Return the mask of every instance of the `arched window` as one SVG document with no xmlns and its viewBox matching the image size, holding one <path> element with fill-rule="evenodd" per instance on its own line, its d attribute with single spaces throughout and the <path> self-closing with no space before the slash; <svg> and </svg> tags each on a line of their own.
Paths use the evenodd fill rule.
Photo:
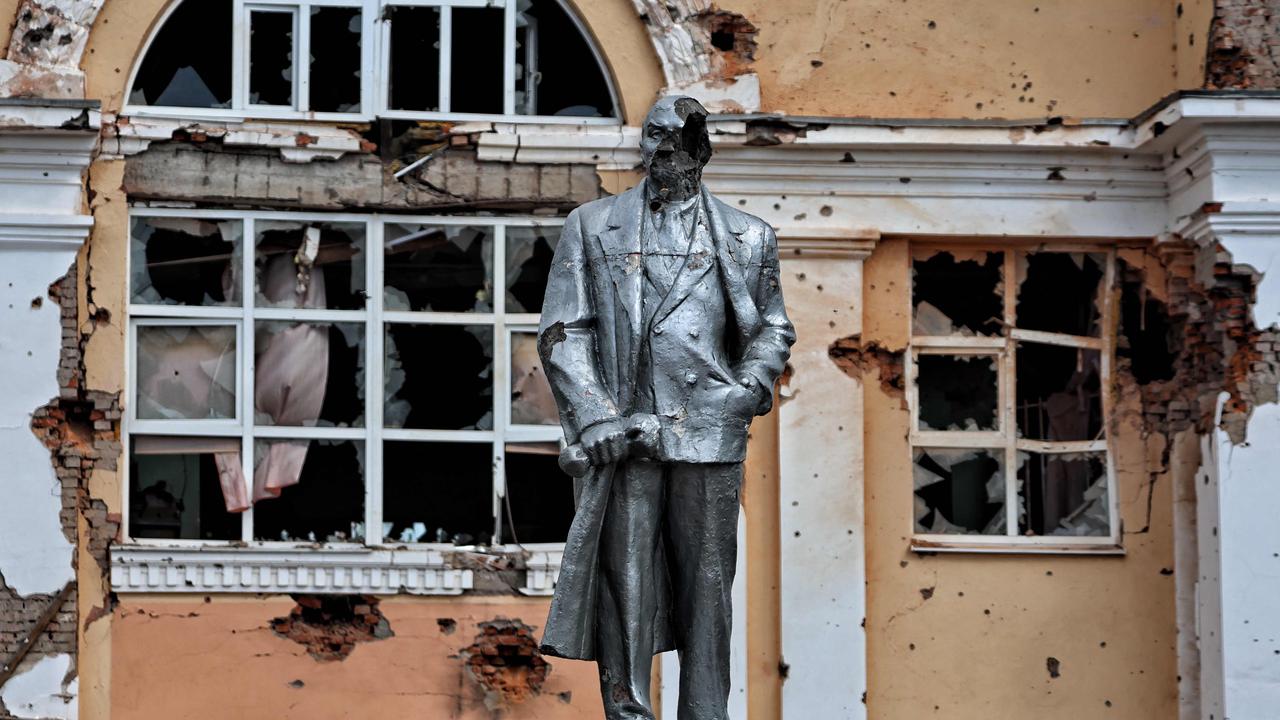
<svg viewBox="0 0 1280 720">
<path fill-rule="evenodd" d="M 513 119 L 535 115 L 540 121 L 618 122 L 616 97 L 602 61 L 578 19 L 558 0 L 179 0 L 162 20 L 135 69 L 125 113 L 190 116 L 361 120 L 373 118 L 461 120 Z"/>
</svg>

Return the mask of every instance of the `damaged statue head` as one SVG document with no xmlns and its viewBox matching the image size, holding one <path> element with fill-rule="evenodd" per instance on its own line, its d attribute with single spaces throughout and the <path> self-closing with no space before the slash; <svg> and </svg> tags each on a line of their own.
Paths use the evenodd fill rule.
<svg viewBox="0 0 1280 720">
<path fill-rule="evenodd" d="M 598 662 L 606 717 L 610 720 L 652 720 L 650 669 L 654 653 L 681 651 L 680 720 L 727 720 L 732 586 L 736 563 L 739 496 L 748 430 L 753 417 L 771 410 L 774 384 L 787 360 L 796 335 L 785 311 L 779 280 L 777 244 L 771 226 L 716 199 L 701 183 L 702 170 L 712 156 L 704 107 L 691 97 L 670 97 L 656 103 L 646 119 L 640 146 L 648 178 L 625 193 L 584 204 L 568 216 L 552 265 L 539 332 L 539 351 L 556 400 L 568 443 L 559 461 L 576 478 L 578 503 L 542 644 L 544 654 Z"/>
</svg>

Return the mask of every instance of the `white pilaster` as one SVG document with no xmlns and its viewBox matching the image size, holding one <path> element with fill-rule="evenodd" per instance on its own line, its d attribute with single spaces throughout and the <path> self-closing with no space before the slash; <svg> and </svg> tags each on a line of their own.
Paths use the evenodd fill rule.
<svg viewBox="0 0 1280 720">
<path fill-rule="evenodd" d="M 875 235 L 824 234 L 801 237 L 789 232 L 780 240 L 782 284 L 798 337 L 779 399 L 782 657 L 788 667 L 783 686 L 783 717 L 787 720 L 834 718 L 853 720 L 867 717 L 863 697 L 866 690 L 865 583 L 862 386 L 835 366 L 827 352 L 832 339 L 861 333 L 862 263 L 873 247 Z"/>
</svg>

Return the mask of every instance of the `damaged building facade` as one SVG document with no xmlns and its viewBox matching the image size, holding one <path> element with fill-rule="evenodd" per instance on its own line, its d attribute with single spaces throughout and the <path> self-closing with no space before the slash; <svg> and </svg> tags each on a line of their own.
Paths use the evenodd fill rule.
<svg viewBox="0 0 1280 720">
<path fill-rule="evenodd" d="M 707 104 L 715 155 L 704 176 L 712 191 L 777 228 L 788 309 L 800 335 L 773 412 L 753 425 L 741 524 L 731 712 L 734 718 L 1271 718 L 1280 702 L 1280 532 L 1273 520 L 1280 441 L 1280 281 L 1267 277 L 1280 240 L 1280 5 L 1272 0 L 926 2 L 559 0 L 0 0 L 0 245 L 3 249 L 2 445 L 10 473 L 0 500 L 0 717 L 29 718 L 600 718 L 594 665 L 544 658 L 536 650 L 573 507 L 573 487 L 554 462 L 561 438 L 534 339 L 550 257 L 569 209 L 638 182 L 638 124 L 660 93 L 689 93 Z M 673 690 L 677 658 L 655 662 L 656 687 Z"/>
</svg>

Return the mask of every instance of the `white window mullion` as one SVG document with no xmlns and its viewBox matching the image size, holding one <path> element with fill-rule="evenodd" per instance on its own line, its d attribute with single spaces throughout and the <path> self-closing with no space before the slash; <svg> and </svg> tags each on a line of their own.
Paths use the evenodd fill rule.
<svg viewBox="0 0 1280 720">
<path fill-rule="evenodd" d="M 516 8 L 517 2 L 505 2 L 504 13 L 504 36 L 503 50 L 504 54 L 503 77 L 503 114 L 508 115 L 516 114 L 515 101 L 515 73 L 516 51 Z"/>
<path fill-rule="evenodd" d="M 256 232 L 253 217 L 246 217 L 243 222 L 241 241 L 242 311 L 243 338 L 239 344 L 241 351 L 240 373 L 243 392 L 240 398 L 240 412 L 242 419 L 242 429 L 241 458 L 243 477 L 246 487 L 246 495 L 250 500 L 250 508 L 243 513 L 241 541 L 252 542 L 254 538 L 253 514 L 254 439 L 256 378 L 254 305 L 256 298 L 255 260 L 256 256 Z"/>
<path fill-rule="evenodd" d="M 310 110 L 310 95 L 309 91 L 310 79 L 311 51 L 311 8 L 309 4 L 301 3 L 294 14 L 294 71 L 295 89 L 294 108 L 302 113 Z"/>
<path fill-rule="evenodd" d="M 1007 248 L 1004 253 L 1003 274 L 1004 325 L 1006 337 L 1000 384 L 1005 389 L 1003 409 L 1002 428 L 1006 441 L 1004 449 L 1004 465 L 1006 492 L 1006 536 L 1013 537 L 1019 536 L 1017 443 L 1016 344 L 1012 337 L 1016 319 L 1016 307 L 1017 289 L 1015 251 Z"/>
<path fill-rule="evenodd" d="M 452 33 L 452 8 L 446 5 L 439 8 L 440 33 L 439 38 L 439 58 L 438 67 L 439 71 L 438 88 L 438 112 L 443 113 L 449 112 L 451 107 L 451 81 Z"/>
<path fill-rule="evenodd" d="M 384 227 L 381 218 L 375 217 L 369 225 L 366 245 L 369 256 L 366 264 L 368 296 L 365 303 L 367 308 L 365 355 L 365 420 L 366 430 L 365 467 L 365 491 L 366 545 L 377 545 L 383 542 L 383 449 L 382 445 L 383 411 L 383 340 L 382 307 L 383 303 Z"/>
<path fill-rule="evenodd" d="M 1112 373 L 1115 339 L 1118 328 L 1115 318 L 1115 304 L 1113 298 L 1115 283 L 1115 250 L 1107 252 L 1103 283 L 1102 332 L 1103 346 L 1101 356 L 1101 399 L 1103 434 L 1107 447 L 1105 462 L 1110 536 L 1118 545 L 1121 538 L 1118 492 L 1111 429 L 1111 420 L 1114 407 L 1112 395 Z"/>
<path fill-rule="evenodd" d="M 232 52 L 232 108 L 236 110 L 244 110 L 247 106 L 247 77 L 249 65 L 248 56 L 248 48 L 249 16 L 245 6 L 244 0 L 235 0 L 233 5 Z"/>
<path fill-rule="evenodd" d="M 493 544 L 500 544 L 505 520 L 506 475 L 505 470 L 505 438 L 509 424 L 510 371 L 508 341 L 504 317 L 505 307 L 506 267 L 506 227 L 499 225 L 494 228 L 493 271 L 493 303 L 494 313 L 493 336 L 493 411 L 495 422 L 495 436 L 493 446 L 493 503 L 495 522 Z"/>
</svg>

